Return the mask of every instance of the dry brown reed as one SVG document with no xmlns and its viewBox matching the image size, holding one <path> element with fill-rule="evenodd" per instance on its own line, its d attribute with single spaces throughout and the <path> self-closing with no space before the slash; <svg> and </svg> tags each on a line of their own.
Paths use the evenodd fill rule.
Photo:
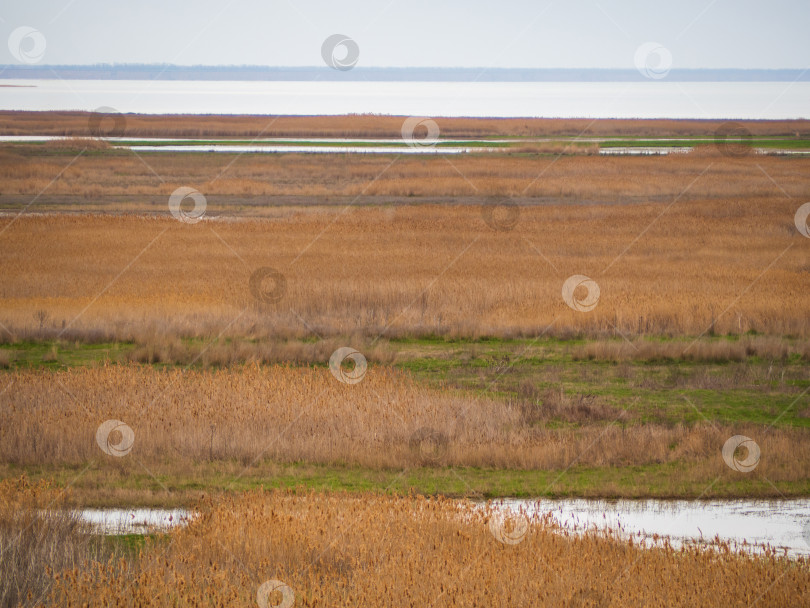
<svg viewBox="0 0 810 608">
<path fill-rule="evenodd" d="M 677 550 L 666 544 L 661 548 L 641 548 L 640 543 L 593 531 L 580 535 L 559 529 L 548 516 L 533 514 L 507 518 L 503 526 L 518 541 L 513 544 L 500 543 L 491 529 L 500 530 L 496 511 L 450 500 L 373 495 L 301 494 L 275 491 L 225 497 L 202 506 L 201 515 L 186 528 L 172 533 L 171 542 L 147 547 L 133 567 L 123 563 L 100 564 L 88 573 L 76 568 L 62 573 L 49 602 L 58 605 L 206 605 L 255 606 L 261 585 L 268 580 L 281 581 L 297 606 L 472 606 L 627 607 L 634 606 L 745 607 L 755 601 L 757 606 L 780 608 L 804 605 L 810 600 L 810 575 L 804 558 L 793 563 L 771 551 L 759 556 L 743 555 L 724 545 L 710 549 L 693 546 Z M 269 597 L 270 605 L 280 605 L 283 595 L 277 590 Z"/>
<path fill-rule="evenodd" d="M 63 491 L 44 481 L 34 484 L 24 478 L 0 480 L 0 606 L 7 607 L 43 606 L 52 587 L 55 573 L 74 568 L 84 568 L 90 560 L 106 562 L 114 552 L 100 544 L 75 512 L 61 510 Z"/>
<path fill-rule="evenodd" d="M 360 115 L 330 116 L 291 116 L 149 115 L 125 114 L 125 135 L 132 137 L 147 136 L 208 137 L 229 136 L 252 137 L 297 136 L 320 137 L 400 137 L 404 116 Z M 725 121 L 713 120 L 544 119 L 536 118 L 436 118 L 443 137 L 526 136 L 617 136 L 664 137 L 694 135 L 712 136 Z M 89 121 L 92 114 L 85 112 L 32 112 L 4 111 L 0 114 L 0 135 L 71 135 L 86 136 L 90 134 Z M 781 121 L 743 121 L 744 126 L 755 135 L 807 136 L 810 132 L 810 120 L 785 120 Z"/>
<path fill-rule="evenodd" d="M 20 465 L 78 465 L 92 461 L 139 472 L 141 464 L 235 461 L 249 467 L 266 462 L 346 463 L 374 468 L 396 469 L 430 464 L 503 468 L 564 470 L 574 462 L 583 466 L 623 466 L 681 462 L 707 478 L 735 475 L 720 458 L 720 448 L 731 435 L 748 433 L 757 440 L 765 457 L 752 475 L 763 475 L 773 482 L 804 480 L 810 473 L 810 444 L 803 429 L 764 429 L 750 425 L 637 425 L 622 407 L 613 409 L 598 401 L 551 395 L 508 402 L 421 387 L 405 375 L 383 367 L 372 367 L 358 385 L 343 385 L 325 368 L 250 365 L 243 367 L 204 371 L 162 370 L 134 365 L 116 365 L 87 369 L 10 372 L 4 380 L 15 388 L 0 396 L 0 461 Z M 124 458 L 106 455 L 96 441 L 97 428 L 107 419 L 124 421 L 134 432 L 132 452 Z M 413 439 L 428 429 L 447 439 L 435 461 L 427 463 Z M 585 423 L 579 429 L 545 428 L 535 423 L 552 416 Z M 675 470 L 671 483 L 676 488 L 679 474 Z"/>
<path fill-rule="evenodd" d="M 77 197 L 81 208 L 117 212 L 130 201 L 144 205 L 158 196 L 163 210 L 170 194 L 179 186 L 193 186 L 209 198 L 210 215 L 240 214 L 273 201 L 255 197 L 309 197 L 298 204 L 317 203 L 316 197 L 439 197 L 514 197 L 527 203 L 571 201 L 579 203 L 670 201 L 678 197 L 684 204 L 699 199 L 722 199 L 730 218 L 769 197 L 793 196 L 801 203 L 810 194 L 805 158 L 753 156 L 739 159 L 701 154 L 683 154 L 659 157 L 554 156 L 559 150 L 549 143 L 545 154 L 477 153 L 450 157 L 364 154 L 210 154 L 113 151 L 98 154 L 66 150 L 63 143 L 33 146 L 0 145 L 0 195 L 29 197 L 19 204 L 24 205 L 40 193 L 36 206 L 60 197 Z"/>
<path fill-rule="evenodd" d="M 162 342 L 174 336 L 195 337 L 236 336 L 248 339 L 362 334 L 370 338 L 408 335 L 483 336 L 606 336 L 743 334 L 752 331 L 774 335 L 810 336 L 809 298 L 807 240 L 794 227 L 795 201 L 766 198 L 745 207 L 717 200 L 631 205 L 556 205 L 523 207 L 512 231 L 493 230 L 479 205 L 435 205 L 297 210 L 275 220 L 205 221 L 190 226 L 169 218 L 53 216 L 5 219 L 0 270 L 4 278 L 0 301 L 3 339 L 56 336 Z M 591 312 L 573 311 L 562 298 L 562 283 L 573 274 L 588 275 L 600 285 L 600 300 Z M 273 267 L 286 277 L 286 288 L 279 302 L 261 303 L 250 290 L 250 276 L 261 267 Z M 45 322 L 35 315 L 45 310 Z"/>
</svg>

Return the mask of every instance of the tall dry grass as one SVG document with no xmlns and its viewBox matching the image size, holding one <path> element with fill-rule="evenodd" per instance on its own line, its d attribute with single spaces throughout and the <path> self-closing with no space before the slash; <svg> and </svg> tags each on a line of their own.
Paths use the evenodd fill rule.
<svg viewBox="0 0 810 608">
<path fill-rule="evenodd" d="M 805 158 L 756 156 L 741 159 L 695 154 L 658 157 L 554 156 L 558 150 L 548 144 L 538 149 L 547 155 L 471 154 L 450 157 L 364 154 L 212 154 L 123 152 L 96 154 L 87 152 L 75 159 L 78 150 L 67 150 L 64 143 L 34 146 L 0 145 L 0 191 L 4 202 L 23 195 L 22 206 L 39 194 L 38 206 L 50 200 L 81 203 L 84 209 L 118 210 L 128 202 L 147 203 L 157 196 L 162 206 L 178 186 L 192 186 L 209 197 L 210 213 L 220 216 L 246 212 L 240 206 L 262 206 L 272 201 L 254 197 L 364 197 L 362 202 L 379 197 L 515 197 L 528 203 L 569 201 L 595 203 L 664 201 L 668 203 L 678 196 L 684 203 L 700 199 L 723 199 L 731 217 L 764 198 L 785 196 L 781 190 L 800 201 L 810 194 Z M 304 198 L 298 205 L 319 202 Z M 246 197 L 245 202 L 227 197 Z"/>
<path fill-rule="evenodd" d="M 794 563 L 771 552 L 755 557 L 740 554 L 725 546 L 707 549 L 697 547 L 644 549 L 637 543 L 592 531 L 582 536 L 561 531 L 546 515 L 519 516 L 502 522 L 515 544 L 500 543 L 492 531 L 502 525 L 495 512 L 448 500 L 373 495 L 299 494 L 274 491 L 221 498 L 203 506 L 201 516 L 171 535 L 170 543 L 147 548 L 134 565 L 115 563 L 100 564 L 87 573 L 77 569 L 63 573 L 48 602 L 55 605 L 205 605 L 256 606 L 258 592 L 267 580 L 285 585 L 286 603 L 280 590 L 261 598 L 275 606 L 471 606 L 628 607 L 632 606 L 771 607 L 803 606 L 810 602 L 810 573 L 803 558 Z"/>
<path fill-rule="evenodd" d="M 31 607 L 44 605 L 51 591 L 56 573 L 75 568 L 86 568 L 89 561 L 104 562 L 118 553 L 100 543 L 75 512 L 61 510 L 63 491 L 46 482 L 32 483 L 23 478 L 0 480 L 0 607 Z"/>
<path fill-rule="evenodd" d="M 0 395 L 0 462 L 21 465 L 80 465 L 91 461 L 140 472 L 140 466 L 234 460 L 249 468 L 268 460 L 278 462 L 341 463 L 391 469 L 435 465 L 564 470 L 573 463 L 584 466 L 622 466 L 681 462 L 706 478 L 735 475 L 719 456 L 724 442 L 733 435 L 747 433 L 758 441 L 764 457 L 754 473 L 775 482 L 805 480 L 810 473 L 810 443 L 803 429 L 769 429 L 747 425 L 682 425 L 634 424 L 632 414 L 597 403 L 548 395 L 510 402 L 423 388 L 404 375 L 383 367 L 371 367 L 360 384 L 342 385 L 327 369 L 256 365 L 210 371 L 161 370 L 133 365 L 54 371 L 9 372 L 4 381 L 14 388 Z M 123 421 L 135 433 L 131 451 L 125 458 L 107 456 L 97 442 L 97 428 L 107 419 Z M 583 422 L 579 429 L 549 428 L 536 423 L 551 416 Z M 424 443 L 433 437 L 436 451 L 426 456 Z M 123 437 L 116 435 L 111 444 L 121 444 Z M 671 480 L 674 488 L 679 480 L 677 471 Z"/>
<path fill-rule="evenodd" d="M 428 205 L 376 208 L 353 207 L 301 209 L 276 219 L 185 224 L 170 218 L 60 216 L 5 218 L 0 226 L 8 226 L 0 245 L 0 322 L 5 340 L 33 335 L 67 337 L 97 334 L 98 338 L 161 342 L 175 336 L 269 338 L 364 335 L 370 339 L 411 335 L 480 336 L 585 335 L 592 336 L 689 335 L 757 332 L 777 335 L 810 336 L 808 290 L 810 242 L 792 225 L 797 203 L 786 198 L 762 199 L 745 206 L 721 200 L 631 205 L 558 205 L 523 207 L 512 231 L 493 230 L 480 206 Z M 599 303 L 589 313 L 572 310 L 562 298 L 562 283 L 575 273 L 591 277 L 600 287 Z M 251 292 L 250 276 L 261 267 L 275 267 L 287 280 L 279 301 L 262 303 Z"/>
<path fill-rule="evenodd" d="M 150 115 L 125 114 L 125 135 L 133 137 L 144 136 L 211 137 L 219 136 L 262 137 L 284 136 L 335 137 L 400 137 L 404 116 L 358 115 L 330 116 L 280 116 Z M 618 135 L 622 136 L 661 137 L 695 135 L 711 136 L 726 121 L 710 120 L 549 119 L 535 118 L 436 118 L 443 137 L 525 136 L 553 136 L 566 135 L 599 136 Z M 90 134 L 88 112 L 36 112 L 4 111 L 0 114 L 0 135 L 43 135 L 86 136 Z M 741 121 L 755 135 L 807 136 L 810 132 L 810 120 L 785 120 L 781 121 Z"/>
</svg>

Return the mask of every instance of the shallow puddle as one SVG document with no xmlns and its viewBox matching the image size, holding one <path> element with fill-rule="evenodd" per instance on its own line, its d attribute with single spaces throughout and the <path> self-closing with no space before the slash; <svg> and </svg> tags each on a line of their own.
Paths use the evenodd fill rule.
<svg viewBox="0 0 810 608">
<path fill-rule="evenodd" d="M 511 499 L 494 502 L 514 511 L 524 508 L 527 513 L 550 512 L 558 523 L 568 529 L 581 530 L 595 527 L 599 529 L 610 528 L 625 537 L 634 536 L 650 539 L 655 535 L 667 537 L 676 546 L 686 543 L 712 542 L 716 538 L 739 546 L 748 545 L 760 550 L 764 545 L 783 550 L 790 556 L 810 555 L 810 498 L 782 500 L 729 500 L 707 501 L 672 500 L 595 500 L 579 499 L 557 500 L 525 500 Z"/>
</svg>

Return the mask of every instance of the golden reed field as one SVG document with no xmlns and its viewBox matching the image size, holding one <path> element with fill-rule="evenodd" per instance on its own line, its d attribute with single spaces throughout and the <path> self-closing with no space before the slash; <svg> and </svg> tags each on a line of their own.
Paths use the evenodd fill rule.
<svg viewBox="0 0 810 608">
<path fill-rule="evenodd" d="M 810 450 L 805 429 L 777 428 L 764 429 L 750 424 L 639 424 L 634 414 L 612 406 L 591 407 L 587 424 L 575 430 L 547 427 L 519 402 L 495 400 L 488 396 L 424 388 L 403 372 L 372 366 L 357 385 L 339 383 L 328 369 L 254 364 L 215 370 L 163 370 L 133 364 L 58 371 L 15 371 L 4 376 L 3 408 L 0 414 L 0 462 L 16 465 L 57 465 L 79 467 L 102 456 L 95 438 L 100 421 L 121 420 L 132 429 L 133 437 L 123 442 L 131 448 L 130 459 L 112 459 L 119 469 L 138 471 L 144 463 L 153 471 L 183 472 L 183 467 L 199 462 L 238 462 L 243 473 L 273 463 L 349 464 L 378 469 L 406 469 L 424 466 L 487 467 L 505 469 L 565 471 L 572 463 L 586 467 L 634 466 L 679 463 L 680 469 L 672 473 L 671 488 L 692 480 L 735 479 L 735 473 L 718 456 L 723 443 L 734 434 L 747 432 L 758 437 L 761 451 L 769 456 L 760 463 L 753 478 L 763 477 L 774 483 L 800 481 L 810 476 Z M 122 444 L 119 436 L 110 444 Z"/>
<path fill-rule="evenodd" d="M 153 115 L 117 114 L 117 118 L 124 118 L 123 128 L 128 136 L 231 137 L 400 137 L 404 117 L 377 115 L 316 116 L 186 115 Z M 700 120 L 558 119 L 526 118 L 436 118 L 443 137 L 529 136 L 535 137 L 565 135 L 602 136 L 660 136 L 712 135 L 725 121 Z M 92 134 L 89 126 L 90 112 L 34 112 L 0 111 L 0 135 L 27 135 L 32 134 L 74 136 L 88 136 Z M 745 121 L 746 128 L 755 135 L 806 136 L 810 133 L 810 120 L 763 121 Z"/>
<path fill-rule="evenodd" d="M 295 154 L 176 153 L 110 150 L 107 143 L 91 139 L 70 139 L 44 144 L 0 144 L 0 199 L 11 211 L 36 199 L 32 212 L 57 203 L 81 210 L 134 211 L 165 211 L 168 198 L 178 186 L 194 187 L 209 199 L 209 215 L 226 216 L 261 213 L 261 206 L 281 204 L 285 200 L 260 197 L 305 197 L 295 199 L 298 204 L 391 202 L 422 202 L 415 197 L 431 197 L 437 202 L 467 202 L 484 197 L 512 197 L 517 204 L 590 203 L 664 203 L 722 199 L 730 208 L 745 203 L 742 209 L 761 206 L 771 199 L 795 199 L 797 206 L 810 198 L 806 162 L 803 158 L 750 155 L 742 158 L 725 157 L 708 141 L 690 153 L 658 157 L 593 156 L 591 147 L 557 142 L 545 155 L 531 144 L 513 151 L 478 152 L 465 155 Z"/>
<path fill-rule="evenodd" d="M 810 572 L 806 558 L 741 554 L 726 545 L 653 548 L 603 533 L 571 534 L 540 514 L 501 521 L 497 512 L 459 500 L 366 492 L 232 491 L 241 474 L 272 476 L 282 463 L 389 472 L 484 470 L 507 477 L 511 471 L 565 474 L 573 466 L 642 478 L 650 469 L 666 476 L 654 495 L 714 496 L 713 485 L 736 496 L 768 484 L 779 494 L 800 495 L 810 472 L 800 375 L 810 352 L 810 241 L 795 225 L 796 212 L 810 197 L 806 159 L 757 156 L 727 158 L 709 146 L 664 158 L 599 158 L 592 142 L 577 150 L 536 148 L 458 157 L 138 154 L 87 139 L 86 113 L 0 115 L 0 134 L 49 133 L 67 137 L 49 145 L 0 145 L 0 342 L 0 471 L 0 605 L 173 605 L 394 606 L 798 606 L 810 604 Z M 497 398 L 468 391 L 428 388 L 397 368 L 389 339 L 431 337 L 560 337 L 573 366 L 595 361 L 563 390 L 561 364 L 528 368 L 526 380 Z M 398 136 L 402 118 L 126 117 L 128 136 Z M 169 498 L 169 485 L 197 489 L 199 467 L 216 493 L 201 500 L 189 526 L 147 539 L 101 539 L 59 507 L 82 505 L 92 491 L 94 504 L 126 503 L 147 494 Z M 439 121 L 443 137 L 604 135 L 711 136 L 719 124 L 702 121 L 574 121 L 453 119 Z M 667 386 L 727 398 L 715 419 L 686 424 L 648 415 Z M 633 382 L 615 390 L 646 391 L 647 414 L 630 399 L 577 399 L 578 386 L 598 365 Z M 360 384 L 342 384 L 323 366 L 335 346 L 358 343 L 373 364 Z M 724 462 L 721 447 L 734 434 L 754 435 L 764 458 L 747 477 Z M 56 350 L 135 342 L 127 360 L 82 367 Z M 195 188 L 206 200 L 200 222 L 181 222 L 170 214 L 169 198 L 178 187 Z M 808 121 L 745 123 L 754 135 L 807 136 Z M 745 393 L 758 391 L 775 426 L 753 423 Z M 622 488 L 600 480 L 583 481 L 584 495 L 622 495 Z M 633 372 L 661 360 L 677 362 L 664 380 Z M 697 366 L 718 360 L 724 369 L 680 376 L 679 362 Z M 27 365 L 9 356 L 44 346 L 53 350 Z M 106 437 L 106 451 L 97 433 L 103 420 L 124 421 Z M 31 483 L 22 473 L 66 480 L 61 486 Z M 745 335 L 739 340 L 690 340 L 719 334 Z M 277 365 L 274 361 L 318 362 L 320 366 Z M 149 488 L 126 485 L 147 473 Z M 792 425 L 775 425 L 789 411 Z"/>
<path fill-rule="evenodd" d="M 137 559 L 126 559 L 119 550 L 99 550 L 81 527 L 68 518 L 56 521 L 30 515 L 55 500 L 54 489 L 20 480 L 0 482 L 3 503 L 17 509 L 0 508 L 2 530 L 23 528 L 20 537 L 27 543 L 46 530 L 52 540 L 50 562 L 61 566 L 50 588 L 37 587 L 35 563 L 23 562 L 31 576 L 20 580 L 20 596 L 30 595 L 37 605 L 81 606 L 156 605 L 207 606 L 462 606 L 635 607 L 755 606 L 781 608 L 810 603 L 810 574 L 804 557 L 792 562 L 769 551 L 755 558 L 724 546 L 711 550 L 694 545 L 676 550 L 670 544 L 644 549 L 635 538 L 625 540 L 593 530 L 582 535 L 561 529 L 549 517 L 524 512 L 507 514 L 493 507 L 481 508 L 471 503 L 419 497 L 391 497 L 382 495 L 271 491 L 232 495 L 199 504 L 197 517 L 169 537 L 154 537 L 137 551 Z"/>
<path fill-rule="evenodd" d="M 167 212 L 156 217 L 94 215 L 5 217 L 2 221 L 0 315 L 5 339 L 40 330 L 51 336 L 72 336 L 88 330 L 119 339 L 133 339 L 146 334 L 193 336 L 234 335 L 271 337 L 363 334 L 377 339 L 402 335 L 613 335 L 663 335 L 755 332 L 806 337 L 810 334 L 810 241 L 793 226 L 799 199 L 770 197 L 746 200 L 681 200 L 671 203 L 563 205 L 559 204 L 494 208 L 494 222 L 486 205 L 429 205 L 378 207 L 278 208 L 274 219 L 206 220 L 190 225 L 173 219 Z M 571 309 L 562 297 L 563 283 L 574 274 L 590 277 L 599 287 L 598 303 L 588 313 Z M 256 274 L 262 268 L 274 269 L 275 276 Z M 496 229 L 503 220 L 511 229 Z"/>
</svg>

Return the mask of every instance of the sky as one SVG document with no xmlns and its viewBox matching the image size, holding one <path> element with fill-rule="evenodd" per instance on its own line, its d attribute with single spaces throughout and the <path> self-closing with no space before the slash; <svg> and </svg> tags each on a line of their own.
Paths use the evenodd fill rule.
<svg viewBox="0 0 810 608">
<path fill-rule="evenodd" d="M 633 68 L 636 49 L 648 42 L 658 43 L 671 54 L 671 68 L 809 68 L 810 60 L 810 0 L 504 0 L 498 3 L 473 0 L 200 0 L 185 3 L 174 0 L 6 0 L 0 10 L 0 36 L 7 40 L 23 25 L 41 32 L 45 52 L 37 51 L 36 62 L 47 65 L 112 63 L 165 63 L 183 65 L 323 66 L 321 45 L 332 33 L 352 37 L 359 50 L 358 66 L 385 67 Z M 6 43 L 0 49 L 0 63 L 21 63 Z M 36 41 L 27 37 L 22 43 L 30 51 Z"/>
</svg>

